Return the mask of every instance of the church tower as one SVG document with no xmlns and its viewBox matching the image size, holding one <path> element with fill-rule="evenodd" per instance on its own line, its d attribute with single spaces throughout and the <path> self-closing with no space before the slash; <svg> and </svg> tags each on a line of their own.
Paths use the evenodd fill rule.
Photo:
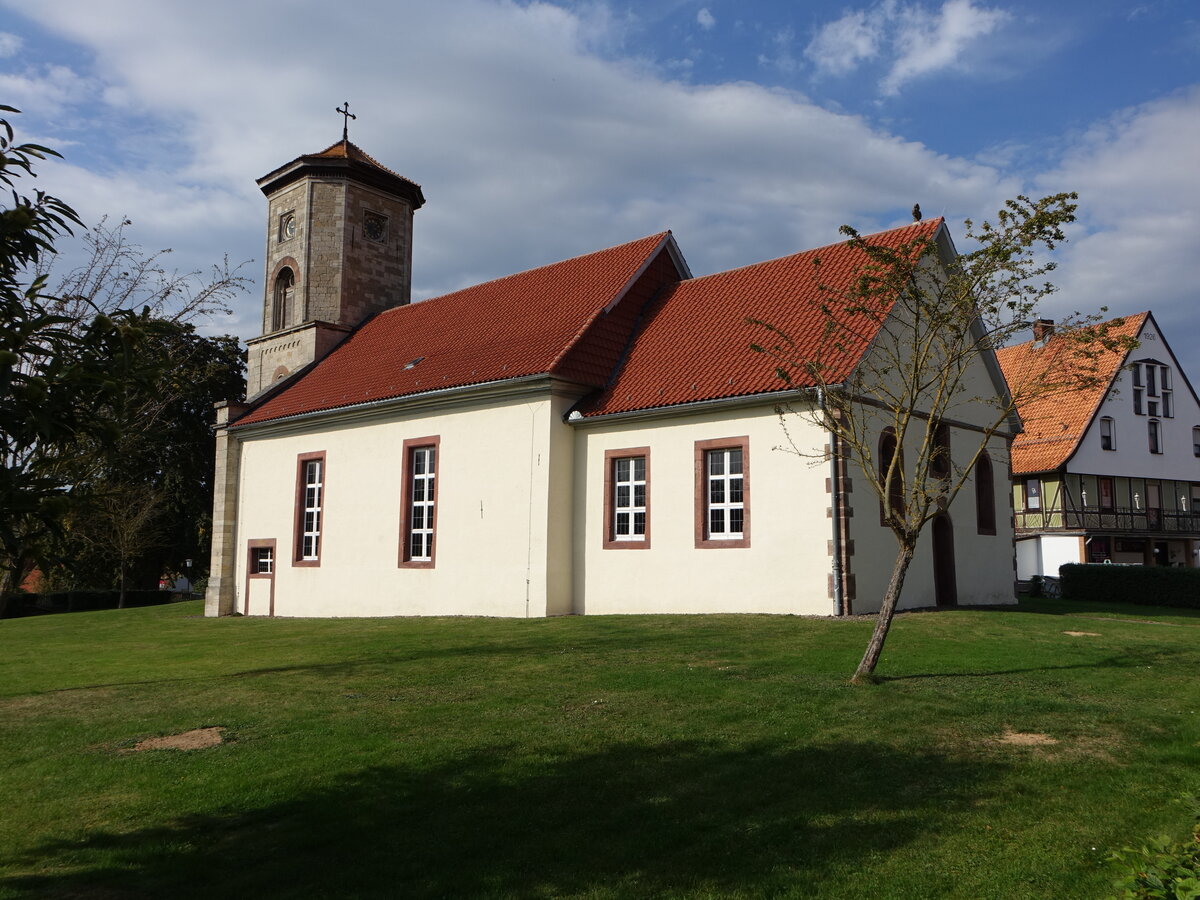
<svg viewBox="0 0 1200 900">
<path fill-rule="evenodd" d="M 382 166 L 343 135 L 343 140 L 318 153 L 302 156 L 256 180 L 268 200 L 264 290 L 261 336 L 248 340 L 247 396 L 248 400 L 306 365 L 322 358 L 355 327 L 375 313 L 410 302 L 413 213 L 425 203 L 420 186 Z"/>
</svg>

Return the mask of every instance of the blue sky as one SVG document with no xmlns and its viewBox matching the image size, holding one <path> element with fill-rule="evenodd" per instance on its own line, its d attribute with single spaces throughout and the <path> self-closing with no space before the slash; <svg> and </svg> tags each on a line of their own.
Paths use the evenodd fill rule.
<svg viewBox="0 0 1200 900">
<path fill-rule="evenodd" d="M 903 223 L 914 201 L 962 234 L 961 219 L 987 217 L 1014 193 L 1081 192 L 1081 217 L 1061 258 L 1050 314 L 1108 306 L 1114 314 L 1152 309 L 1192 378 L 1200 382 L 1200 327 L 1195 314 L 1200 267 L 1200 5 L 1193 0 L 1026 2 L 1022 0 L 885 0 L 871 3 L 654 0 L 639 3 L 345 0 L 331 16 L 327 2 L 108 0 L 0 1 L 0 101 L 21 108 L 20 135 L 62 149 L 67 160 L 44 167 L 41 182 L 93 220 L 105 214 L 133 219 L 132 237 L 149 249 L 174 247 L 174 263 L 187 270 L 221 260 L 262 259 L 265 207 L 253 179 L 301 153 L 317 151 L 341 137 L 335 107 L 348 97 L 357 115 L 350 137 L 379 160 L 423 185 L 428 202 L 415 223 L 414 294 L 420 298 L 671 227 L 695 273 L 702 274 L 832 242 L 844 221 L 866 230 Z M 210 330 L 254 334 L 260 300 L 256 292 Z"/>
</svg>

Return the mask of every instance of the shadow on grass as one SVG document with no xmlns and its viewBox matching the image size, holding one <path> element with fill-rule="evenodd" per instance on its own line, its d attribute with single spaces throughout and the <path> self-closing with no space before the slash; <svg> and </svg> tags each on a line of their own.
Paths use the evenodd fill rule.
<svg viewBox="0 0 1200 900">
<path fill-rule="evenodd" d="M 1112 669 L 1138 669 L 1174 663 L 1179 657 L 1187 657 L 1189 667 L 1194 653 L 1184 649 L 1153 649 L 1138 651 L 1131 651 L 1097 660 L 1069 664 L 1033 666 L 973 672 L 949 671 L 900 675 L 889 675 L 877 674 L 875 678 L 878 683 L 923 679 L 985 678 L 1001 676 L 1054 671 Z"/>
<path fill-rule="evenodd" d="M 1174 618 L 1195 619 L 1193 623 L 1160 623 L 1165 624 L 1182 624 L 1200 626 L 1200 608 L 1159 606 L 1148 604 L 1126 603 L 1022 596 L 1017 605 L 981 608 L 981 611 L 1003 613 L 1027 613 L 1058 616 L 1069 615 L 1117 615 L 1132 621 L 1136 619 L 1153 619 L 1159 615 Z"/>
<path fill-rule="evenodd" d="M 427 768 L 379 767 L 344 775 L 283 802 L 188 819 L 125 833 L 90 832 L 37 846 L 14 862 L 23 870 L 36 866 L 46 873 L 12 878 L 6 886 L 19 897 L 117 898 L 214 896 L 316 897 L 647 896 L 742 893 L 755 897 L 799 890 L 828 878 L 849 879 L 868 855 L 887 854 L 920 838 L 933 841 L 958 829 L 955 813 L 988 793 L 990 781 L 1004 772 L 1001 764 L 944 757 L 936 753 L 904 754 L 883 746 L 847 742 L 813 748 L 768 743 L 735 749 L 691 742 L 647 746 L 619 745 L 588 755 L 536 761 L 500 746 Z"/>
</svg>

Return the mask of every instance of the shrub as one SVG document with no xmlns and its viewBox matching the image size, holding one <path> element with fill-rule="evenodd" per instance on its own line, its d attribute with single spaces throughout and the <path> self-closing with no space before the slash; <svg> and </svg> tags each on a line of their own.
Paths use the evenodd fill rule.
<svg viewBox="0 0 1200 900">
<path fill-rule="evenodd" d="M 1116 896 L 1125 900 L 1198 900 L 1200 896 L 1200 804 L 1197 798 L 1189 798 L 1189 802 L 1196 810 L 1196 819 L 1190 838 L 1174 843 L 1164 836 L 1151 841 L 1138 848 L 1124 847 L 1108 856 L 1109 862 L 1122 870 L 1125 874 L 1115 883 L 1120 892 Z"/>
<path fill-rule="evenodd" d="M 1186 607 L 1200 609 L 1200 569 L 1153 566 L 1134 566 L 1091 564 L 1066 564 L 1060 568 L 1062 595 L 1065 599 L 1110 602 L 1125 602 L 1146 605 Z"/>
</svg>

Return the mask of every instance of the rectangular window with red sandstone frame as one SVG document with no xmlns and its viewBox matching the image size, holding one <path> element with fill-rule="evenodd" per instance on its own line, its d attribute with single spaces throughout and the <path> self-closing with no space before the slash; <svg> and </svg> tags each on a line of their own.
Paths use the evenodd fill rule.
<svg viewBox="0 0 1200 900">
<path fill-rule="evenodd" d="M 750 539 L 749 466 L 749 436 L 695 442 L 696 501 L 694 545 L 698 548 L 748 548 Z"/>
<path fill-rule="evenodd" d="M 648 447 L 605 451 L 605 471 L 604 488 L 605 494 L 604 549 L 650 549 L 650 451 Z"/>
<path fill-rule="evenodd" d="M 300 454 L 298 459 L 296 508 L 294 532 L 295 536 L 293 566 L 319 566 L 322 540 L 325 487 L 326 456 L 324 452 Z"/>
<path fill-rule="evenodd" d="M 399 566 L 409 568 L 433 568 L 435 563 L 435 542 L 437 515 L 437 474 L 439 463 L 440 436 L 406 440 L 403 445 L 404 477 L 401 523 L 401 540 Z"/>
</svg>

